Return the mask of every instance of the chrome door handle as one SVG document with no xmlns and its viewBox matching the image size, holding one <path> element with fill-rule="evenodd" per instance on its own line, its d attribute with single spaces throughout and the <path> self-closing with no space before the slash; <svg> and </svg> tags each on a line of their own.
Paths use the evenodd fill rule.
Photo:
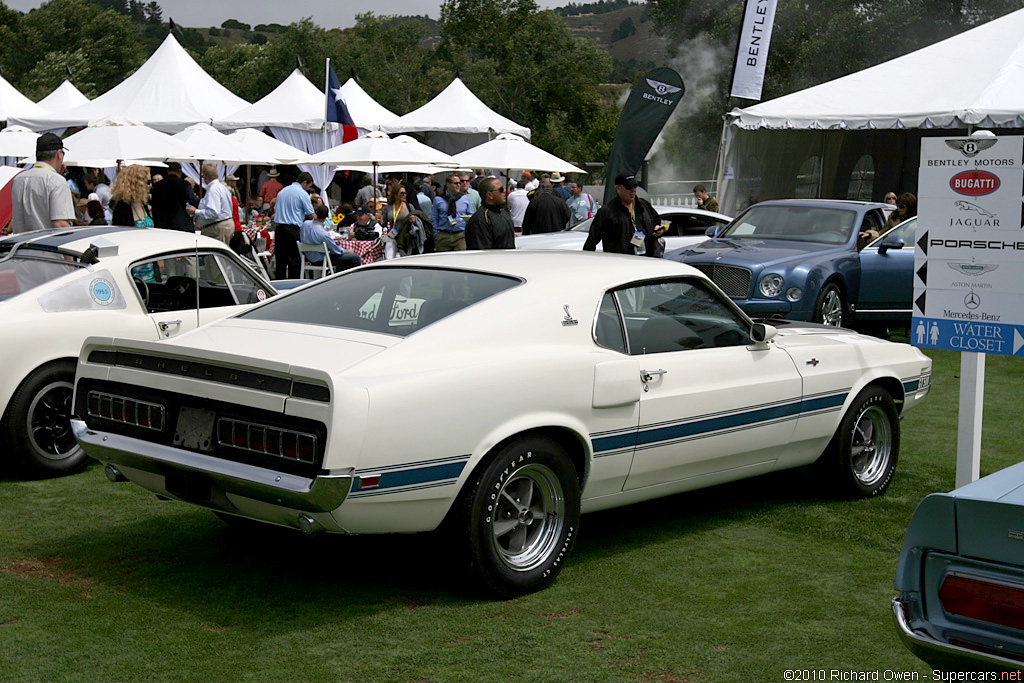
<svg viewBox="0 0 1024 683">
<path fill-rule="evenodd" d="M 182 320 L 175 320 L 173 321 L 163 321 L 159 322 L 159 326 L 161 331 L 166 333 L 172 325 L 176 325 L 180 326 L 182 324 Z"/>
<path fill-rule="evenodd" d="M 668 371 L 663 369 L 659 369 L 657 370 L 641 370 L 641 380 L 645 383 L 650 382 L 654 375 L 662 375 L 667 374 Z"/>
</svg>

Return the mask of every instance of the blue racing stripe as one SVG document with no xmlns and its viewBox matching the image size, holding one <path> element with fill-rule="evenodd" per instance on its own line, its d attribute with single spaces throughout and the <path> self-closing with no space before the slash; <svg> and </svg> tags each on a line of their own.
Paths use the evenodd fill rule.
<svg viewBox="0 0 1024 683">
<path fill-rule="evenodd" d="M 380 484 L 367 490 L 379 490 L 437 481 L 441 480 L 457 478 L 467 463 L 461 462 L 380 473 Z M 357 477 L 352 490 L 359 491 L 365 476 Z"/>
<path fill-rule="evenodd" d="M 817 394 L 813 397 L 750 410 L 650 428 L 604 437 L 592 438 L 595 456 L 609 451 L 643 447 L 662 442 L 697 438 L 719 432 L 759 426 L 808 414 L 837 408 L 843 405 L 848 393 L 844 392 L 828 395 Z"/>
</svg>

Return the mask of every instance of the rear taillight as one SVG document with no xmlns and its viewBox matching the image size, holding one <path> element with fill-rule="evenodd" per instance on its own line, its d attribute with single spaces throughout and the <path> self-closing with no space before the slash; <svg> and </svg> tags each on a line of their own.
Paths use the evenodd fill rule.
<svg viewBox="0 0 1024 683">
<path fill-rule="evenodd" d="M 317 435 L 228 418 L 219 418 L 217 428 L 217 440 L 219 445 L 251 452 L 275 456 L 307 463 L 315 463 L 317 455 Z"/>
<path fill-rule="evenodd" d="M 164 427 L 164 416 L 165 410 L 162 405 L 147 402 L 97 391 L 90 391 L 87 400 L 87 412 L 90 416 L 157 431 L 162 431 Z"/>
<path fill-rule="evenodd" d="M 1024 588 L 1010 585 L 950 574 L 945 578 L 939 591 L 939 597 L 945 611 L 949 614 L 978 620 L 997 625 L 1024 630 Z"/>
</svg>

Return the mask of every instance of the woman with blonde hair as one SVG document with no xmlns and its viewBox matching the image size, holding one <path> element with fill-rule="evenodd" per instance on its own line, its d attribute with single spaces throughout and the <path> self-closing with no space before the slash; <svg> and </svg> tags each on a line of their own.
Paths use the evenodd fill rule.
<svg viewBox="0 0 1024 683">
<path fill-rule="evenodd" d="M 121 169 L 116 178 L 111 189 L 113 219 L 111 224 L 119 226 L 153 227 L 154 223 L 146 207 L 150 194 L 150 172 L 148 167 L 134 164 Z"/>
</svg>

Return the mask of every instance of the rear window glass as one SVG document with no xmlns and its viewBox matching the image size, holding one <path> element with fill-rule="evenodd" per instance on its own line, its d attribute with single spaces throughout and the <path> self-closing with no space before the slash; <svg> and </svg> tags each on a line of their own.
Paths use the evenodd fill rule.
<svg viewBox="0 0 1024 683">
<path fill-rule="evenodd" d="M 356 271 L 300 290 L 243 314 L 240 318 L 320 325 L 406 336 L 475 303 L 518 285 L 520 280 L 505 276 L 447 269 L 387 267 Z"/>
<path fill-rule="evenodd" d="M 73 262 L 69 261 L 58 255 L 47 255 L 43 256 L 22 258 L 17 256 L 0 263 L 0 301 L 6 300 L 79 269 Z"/>
</svg>

